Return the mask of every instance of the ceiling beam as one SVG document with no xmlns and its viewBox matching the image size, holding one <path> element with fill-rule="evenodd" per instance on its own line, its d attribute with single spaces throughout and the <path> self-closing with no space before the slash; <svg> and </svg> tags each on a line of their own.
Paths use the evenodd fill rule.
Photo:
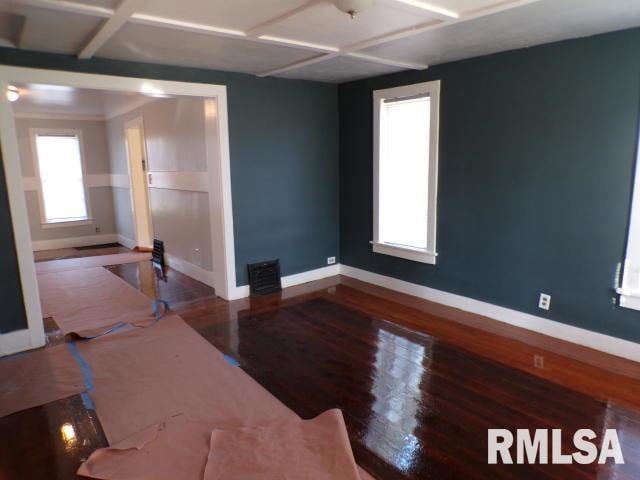
<svg viewBox="0 0 640 480">
<path fill-rule="evenodd" d="M 247 36 L 244 32 L 239 30 L 224 28 L 211 25 L 192 22 L 141 13 L 134 13 L 129 20 L 132 23 L 173 29 L 196 33 L 205 34 L 216 36 L 241 38 Z"/>
<path fill-rule="evenodd" d="M 414 8 L 426 13 L 432 17 L 443 21 L 451 19 L 459 18 L 459 13 L 440 7 L 430 4 L 426 3 L 421 0 L 390 0 L 390 3 L 400 3 Z"/>
<path fill-rule="evenodd" d="M 273 36 L 266 33 L 272 27 L 326 0 L 310 0 L 298 7 L 243 31 L 134 12 L 147 0 L 124 0 L 116 10 L 69 0 L 12 0 L 14 4 L 28 5 L 60 11 L 94 16 L 108 19 L 100 30 L 82 50 L 79 54 L 80 58 L 89 58 L 102 46 L 127 22 L 135 23 L 222 37 L 229 37 L 269 44 L 282 45 L 307 50 L 317 54 L 313 56 L 258 75 L 270 76 L 328 60 L 340 56 L 347 56 L 385 65 L 410 69 L 426 69 L 427 65 L 382 58 L 359 52 L 365 49 L 432 30 L 494 14 L 540 1 L 541 0 L 504 0 L 495 5 L 467 12 L 456 17 L 457 13 L 424 3 L 420 0 L 381 0 L 387 3 L 401 3 L 419 9 L 427 11 L 431 19 L 420 24 L 375 37 L 340 48 Z M 136 4 L 130 12 L 126 11 Z M 126 5 L 130 6 L 125 10 Z"/>
<path fill-rule="evenodd" d="M 78 54 L 79 58 L 84 59 L 91 58 L 131 17 L 131 16 L 145 4 L 148 0 L 123 0 L 118 6 L 113 13 L 89 41 L 81 50 Z"/>
<path fill-rule="evenodd" d="M 268 33 L 269 29 L 307 10 L 324 1 L 325 0 L 310 0 L 300 6 L 268 20 L 246 30 L 245 32 L 247 36 L 256 38 L 264 34 Z"/>
<path fill-rule="evenodd" d="M 404 69 L 421 70 L 429 69 L 429 65 L 411 62 L 399 61 L 375 56 L 357 52 L 346 53 L 347 57 L 355 58 L 370 62 L 389 66 L 393 66 Z"/>
<path fill-rule="evenodd" d="M 527 5 L 542 0 L 507 0 L 493 6 L 472 11 L 462 15 L 458 18 L 453 18 L 446 21 L 442 21 L 435 19 L 410 27 L 401 29 L 349 45 L 340 49 L 339 52 L 316 56 L 286 65 L 282 67 L 258 74 L 258 76 L 263 77 L 275 75 L 306 66 L 335 58 L 336 56 L 345 55 L 393 41 L 417 35 L 424 32 L 480 18 Z"/>
<path fill-rule="evenodd" d="M 20 0 L 19 2 L 15 1 L 9 2 L 15 5 L 24 5 L 42 8 L 69 13 L 75 13 L 93 16 L 103 18 L 108 18 L 112 16 L 115 10 L 109 8 L 88 4 L 83 4 L 72 1 L 60 0 Z"/>
</svg>

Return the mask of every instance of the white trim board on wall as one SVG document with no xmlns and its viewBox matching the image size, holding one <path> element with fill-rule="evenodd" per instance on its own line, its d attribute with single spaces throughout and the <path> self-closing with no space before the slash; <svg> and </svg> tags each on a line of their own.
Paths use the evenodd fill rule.
<svg viewBox="0 0 640 480">
<path fill-rule="evenodd" d="M 116 187 L 129 188 L 129 176 L 125 174 L 89 174 L 85 175 L 87 187 L 89 188 L 112 187 Z M 25 191 L 39 191 L 39 182 L 37 177 L 23 177 L 23 187 Z"/>
<path fill-rule="evenodd" d="M 33 251 L 38 251 L 55 249 L 79 247 L 104 244 L 119 242 L 119 237 L 116 233 L 105 234 L 76 237 L 33 241 L 32 244 Z"/>
<path fill-rule="evenodd" d="M 174 255 L 165 253 L 165 259 L 168 266 L 178 271 L 215 289 L 215 277 L 213 271 L 209 271 Z"/>
<path fill-rule="evenodd" d="M 640 344 L 555 321 L 455 294 L 412 283 L 345 265 L 340 265 L 340 274 L 392 290 L 487 317 L 502 322 L 562 340 L 620 357 L 635 361 L 640 363 Z"/>
<path fill-rule="evenodd" d="M 173 269 L 205 284 L 214 288 L 215 290 L 215 278 L 214 273 L 194 264 L 169 253 L 165 253 L 165 259 L 168 266 Z M 135 248 L 136 244 L 134 240 L 128 238 L 121 235 L 117 235 L 118 241 L 122 245 L 131 249 Z"/>
<path fill-rule="evenodd" d="M 333 276 L 340 274 L 340 265 L 338 264 L 328 266 L 282 277 L 281 279 L 282 287 L 285 288 L 310 282 Z M 244 298 L 250 296 L 250 285 L 236 286 L 234 299 Z"/>
<path fill-rule="evenodd" d="M 207 179 L 207 172 L 183 171 L 148 171 L 148 184 L 149 188 L 164 189 L 178 190 L 198 192 L 208 192 L 209 190 Z"/>
<path fill-rule="evenodd" d="M 24 329 L 4 334 L 0 334 L 0 356 L 10 355 L 27 349 L 31 347 L 31 337 L 28 329 Z"/>
</svg>

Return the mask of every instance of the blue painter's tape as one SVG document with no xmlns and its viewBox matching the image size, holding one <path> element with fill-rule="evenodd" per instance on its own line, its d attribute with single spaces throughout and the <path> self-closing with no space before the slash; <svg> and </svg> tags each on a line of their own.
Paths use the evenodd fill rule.
<svg viewBox="0 0 640 480">
<path fill-rule="evenodd" d="M 225 354 L 224 353 L 224 358 L 227 362 L 227 363 L 231 365 L 231 366 L 238 367 L 240 366 L 240 363 L 238 361 L 231 357 Z"/>
<path fill-rule="evenodd" d="M 83 392 L 82 394 L 81 392 L 81 397 L 84 407 L 88 410 L 95 410 L 95 407 L 91 399 L 91 398 L 87 392 Z"/>
<path fill-rule="evenodd" d="M 82 356 L 75 342 L 68 342 L 67 345 L 71 354 L 76 361 L 80 367 L 86 389 L 89 393 L 94 390 L 93 378 L 90 366 Z"/>
</svg>

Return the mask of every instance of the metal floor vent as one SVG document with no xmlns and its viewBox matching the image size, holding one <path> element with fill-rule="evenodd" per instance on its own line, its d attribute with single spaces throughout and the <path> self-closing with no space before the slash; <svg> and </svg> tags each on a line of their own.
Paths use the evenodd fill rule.
<svg viewBox="0 0 640 480">
<path fill-rule="evenodd" d="M 164 245 L 163 241 L 156 239 L 153 240 L 152 262 L 160 267 L 164 267 L 165 263 L 164 254 Z"/>
<path fill-rule="evenodd" d="M 282 289 L 281 282 L 279 260 L 275 260 L 271 261 L 261 262 L 248 265 L 250 289 L 252 295 L 262 295 L 279 291 Z"/>
</svg>

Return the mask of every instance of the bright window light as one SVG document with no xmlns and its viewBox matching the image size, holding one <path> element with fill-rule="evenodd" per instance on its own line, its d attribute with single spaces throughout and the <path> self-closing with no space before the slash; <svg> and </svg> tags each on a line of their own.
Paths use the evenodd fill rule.
<svg viewBox="0 0 640 480">
<path fill-rule="evenodd" d="M 381 114 L 384 122 L 381 129 L 380 174 L 379 193 L 380 223 L 379 242 L 421 249 L 427 249 L 427 224 L 428 204 L 430 97 L 421 97 L 416 99 L 383 102 L 381 108 L 385 111 Z"/>
<path fill-rule="evenodd" d="M 57 134 L 36 134 L 35 139 L 40 180 L 41 184 L 45 223 L 57 223 L 87 220 L 88 216 L 79 139 L 77 135 Z"/>
<path fill-rule="evenodd" d="M 379 253 L 396 256 L 425 263 L 435 263 L 437 179 L 439 81 L 374 91 L 374 167 L 375 171 L 374 228 L 373 251 Z"/>
</svg>

